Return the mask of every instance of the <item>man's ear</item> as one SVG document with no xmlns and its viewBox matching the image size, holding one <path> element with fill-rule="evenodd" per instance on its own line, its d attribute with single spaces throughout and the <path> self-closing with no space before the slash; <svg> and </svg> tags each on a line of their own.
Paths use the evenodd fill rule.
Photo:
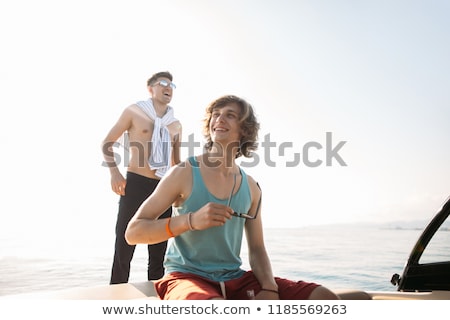
<svg viewBox="0 0 450 320">
<path fill-rule="evenodd" d="M 151 96 L 153 96 L 153 87 L 149 85 L 148 88 L 148 90 Z"/>
</svg>

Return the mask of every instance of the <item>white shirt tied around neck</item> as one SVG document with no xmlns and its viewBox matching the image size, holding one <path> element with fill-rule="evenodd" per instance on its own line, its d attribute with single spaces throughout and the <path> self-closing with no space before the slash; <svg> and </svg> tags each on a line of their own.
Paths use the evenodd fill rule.
<svg viewBox="0 0 450 320">
<path fill-rule="evenodd" d="M 139 101 L 135 104 L 144 111 L 154 122 L 154 126 L 151 143 L 151 152 L 148 160 L 151 170 L 157 170 L 155 174 L 161 179 L 171 166 L 171 140 L 169 131 L 167 128 L 168 125 L 177 120 L 174 116 L 174 110 L 170 105 L 163 117 L 158 117 L 152 101 L 153 100 L 149 99 L 145 101 Z"/>
</svg>

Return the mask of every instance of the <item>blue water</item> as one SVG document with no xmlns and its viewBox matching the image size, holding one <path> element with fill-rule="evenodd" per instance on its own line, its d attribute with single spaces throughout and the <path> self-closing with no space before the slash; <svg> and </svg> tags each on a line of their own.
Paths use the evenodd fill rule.
<svg viewBox="0 0 450 320">
<path fill-rule="evenodd" d="M 331 289 L 350 289 L 395 291 L 395 287 L 389 283 L 392 274 L 401 272 L 411 250 L 421 232 L 420 228 L 402 230 L 370 226 L 316 226 L 307 228 L 291 229 L 265 229 L 266 245 L 275 275 L 292 279 L 317 282 Z M 112 257 L 111 242 L 104 248 L 96 248 L 96 254 L 78 254 L 73 257 L 54 258 L 34 256 L 30 257 L 11 254 L 11 249 L 7 255 L 0 255 L 0 295 L 5 295 L 62 289 L 76 287 L 108 284 Z M 138 246 L 132 265 L 130 281 L 146 281 L 146 253 L 145 246 Z M 244 268 L 248 267 L 246 246 L 244 243 L 242 255 Z"/>
</svg>

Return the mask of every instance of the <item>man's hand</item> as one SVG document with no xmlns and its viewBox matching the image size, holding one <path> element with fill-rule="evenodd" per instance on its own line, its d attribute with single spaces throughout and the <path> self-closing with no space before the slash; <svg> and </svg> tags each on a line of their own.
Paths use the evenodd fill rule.
<svg viewBox="0 0 450 320">
<path fill-rule="evenodd" d="M 207 229 L 211 227 L 221 226 L 225 224 L 232 216 L 232 209 L 225 205 L 213 202 L 209 202 L 204 206 L 194 213 L 191 214 L 191 224 L 194 230 L 202 230 Z"/>
<path fill-rule="evenodd" d="M 115 174 L 114 173 L 111 177 L 111 185 L 113 192 L 115 192 L 117 194 L 122 196 L 126 194 L 125 193 L 126 179 L 119 173 Z"/>
</svg>

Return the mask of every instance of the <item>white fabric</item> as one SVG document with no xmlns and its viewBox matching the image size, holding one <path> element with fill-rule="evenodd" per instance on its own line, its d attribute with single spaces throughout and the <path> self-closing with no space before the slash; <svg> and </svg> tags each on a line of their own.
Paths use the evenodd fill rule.
<svg viewBox="0 0 450 320">
<path fill-rule="evenodd" d="M 157 170 L 155 174 L 159 177 L 163 177 L 170 167 L 171 165 L 171 141 L 169 132 L 167 128 L 168 125 L 177 120 L 174 116 L 174 112 L 173 108 L 169 106 L 163 117 L 158 117 L 154 108 L 152 100 L 148 99 L 149 100 L 137 102 L 136 105 L 142 109 L 154 122 L 154 128 L 152 136 L 150 157 L 148 161 L 151 169 Z"/>
</svg>

